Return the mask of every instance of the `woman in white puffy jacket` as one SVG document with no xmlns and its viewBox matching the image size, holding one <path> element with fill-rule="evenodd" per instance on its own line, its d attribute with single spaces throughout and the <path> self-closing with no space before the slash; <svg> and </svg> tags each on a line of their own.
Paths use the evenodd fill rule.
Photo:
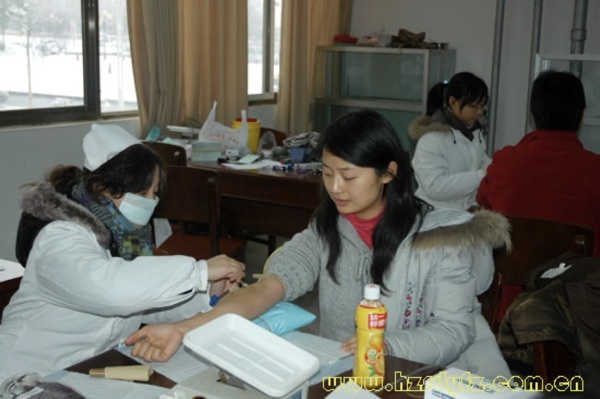
<svg viewBox="0 0 600 399">
<path fill-rule="evenodd" d="M 465 210 L 477 205 L 475 197 L 481 180 L 485 175 L 487 167 L 491 161 L 486 152 L 485 130 L 480 121 L 488 101 L 488 88 L 483 80 L 469 72 L 461 72 L 454 75 L 448 83 L 439 83 L 431 89 L 428 98 L 428 109 L 426 114 L 415 119 L 409 126 L 408 131 L 411 138 L 417 142 L 412 162 L 418 187 L 416 196 L 436 207 L 452 208 Z"/>
<path fill-rule="evenodd" d="M 16 374 L 33 372 L 44 375 L 82 361 L 116 346 L 143 323 L 176 320 L 209 308 L 207 298 L 209 292 L 219 294 L 228 284 L 241 281 L 245 265 L 224 255 L 198 261 L 188 256 L 151 256 L 154 244 L 149 220 L 157 203 L 163 176 L 162 164 L 156 153 L 125 131 L 94 125 L 84 139 L 85 169 L 74 166 L 58 166 L 49 173 L 47 180 L 31 186 L 24 194 L 21 201 L 23 212 L 17 236 L 17 257 L 26 267 L 20 286 L 5 309 L 0 327 L 0 382 Z M 207 281 L 219 281 L 210 287 Z"/>
</svg>

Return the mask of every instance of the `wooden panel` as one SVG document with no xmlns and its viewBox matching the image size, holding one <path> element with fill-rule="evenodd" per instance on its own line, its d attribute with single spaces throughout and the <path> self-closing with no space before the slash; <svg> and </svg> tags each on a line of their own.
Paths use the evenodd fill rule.
<svg viewBox="0 0 600 399">
<path fill-rule="evenodd" d="M 255 170 L 234 170 L 221 166 L 216 163 L 197 163 L 190 167 L 205 168 L 218 171 L 219 176 L 221 197 L 221 212 L 224 218 L 223 223 L 231 233 L 253 233 L 289 237 L 307 227 L 310 217 L 319 204 L 319 195 L 321 184 L 320 176 L 290 172 L 273 171 L 269 169 Z"/>
</svg>

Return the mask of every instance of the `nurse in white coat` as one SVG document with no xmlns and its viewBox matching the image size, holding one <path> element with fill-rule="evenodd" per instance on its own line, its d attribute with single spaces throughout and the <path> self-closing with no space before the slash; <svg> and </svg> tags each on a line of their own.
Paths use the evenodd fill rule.
<svg viewBox="0 0 600 399">
<path fill-rule="evenodd" d="M 43 375 L 64 368 L 115 347 L 144 323 L 182 319 L 208 308 L 208 296 L 242 280 L 245 268 L 243 264 L 224 255 L 201 261 L 185 256 L 152 257 L 153 239 L 149 222 L 163 184 L 163 169 L 159 158 L 154 152 L 127 132 L 115 126 L 94 126 L 84 139 L 85 169 L 58 166 L 51 171 L 46 181 L 31 186 L 22 198 L 23 215 L 19 227 L 17 242 L 17 256 L 27 266 L 20 287 L 5 309 L 0 327 L 0 383 L 15 374 L 34 372 Z"/>
</svg>

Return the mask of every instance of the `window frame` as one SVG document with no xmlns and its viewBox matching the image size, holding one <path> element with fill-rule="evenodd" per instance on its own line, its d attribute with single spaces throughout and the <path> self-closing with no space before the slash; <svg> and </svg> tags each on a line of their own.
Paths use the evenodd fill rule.
<svg viewBox="0 0 600 399">
<path fill-rule="evenodd" d="M 83 74 L 83 105 L 0 111 L 0 127 L 19 125 L 46 124 L 51 123 L 85 121 L 133 116 L 139 115 L 139 111 L 120 111 L 103 113 L 101 109 L 100 86 L 100 43 L 99 20 L 99 0 L 81 0 L 81 6 Z M 258 94 L 248 94 L 248 101 L 250 105 L 273 104 L 277 103 L 277 97 L 278 93 L 274 91 L 274 64 L 275 30 L 275 0 L 264 0 L 263 35 L 263 92 Z"/>
<path fill-rule="evenodd" d="M 277 102 L 277 92 L 274 91 L 274 58 L 275 36 L 275 0 L 265 0 L 263 6 L 263 51 L 262 55 L 263 71 L 263 92 L 258 94 L 248 94 L 248 101 L 250 105 L 273 104 Z"/>
<path fill-rule="evenodd" d="M 137 116 L 139 111 L 121 111 L 106 113 L 102 113 L 101 109 L 100 86 L 99 20 L 99 0 L 81 0 L 82 45 L 83 73 L 83 105 L 45 108 L 36 108 L 20 110 L 0 111 L 0 127 L 18 125 L 47 124 L 47 123 L 85 121 L 114 118 L 126 116 Z"/>
</svg>

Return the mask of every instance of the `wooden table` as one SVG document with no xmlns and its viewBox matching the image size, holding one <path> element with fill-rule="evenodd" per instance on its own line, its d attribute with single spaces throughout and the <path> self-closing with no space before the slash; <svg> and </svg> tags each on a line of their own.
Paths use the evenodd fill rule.
<svg viewBox="0 0 600 399">
<path fill-rule="evenodd" d="M 268 234 L 274 242 L 274 236 L 290 237 L 306 228 L 313 212 L 318 205 L 321 177 L 305 173 L 274 171 L 270 169 L 248 170 L 238 170 L 225 167 L 215 162 L 192 163 L 188 166 L 213 169 L 219 171 L 221 191 L 221 205 L 223 214 L 226 219 L 225 224 L 234 232 L 249 232 L 255 234 Z"/>
<path fill-rule="evenodd" d="M 424 377 L 433 375 L 442 369 L 436 366 L 429 366 L 419 363 L 391 356 L 385 356 L 386 371 L 384 383 L 385 389 L 379 392 L 373 392 L 379 397 L 389 399 L 406 399 L 423 398 L 425 393 L 421 390 L 425 388 L 419 383 L 424 383 Z M 344 382 L 344 377 L 350 377 L 352 374 L 350 370 L 335 377 L 324 379 L 323 383 L 313 385 L 309 388 L 308 399 L 323 399 L 335 389 L 339 385 Z"/>
<path fill-rule="evenodd" d="M 386 356 L 386 374 L 385 383 L 388 384 L 389 391 L 377 393 L 378 397 L 392 399 L 407 399 L 422 398 L 424 394 L 415 387 L 417 380 L 423 380 L 420 377 L 430 376 L 439 371 L 440 367 L 430 366 L 390 356 Z M 84 374 L 88 374 L 91 368 L 102 368 L 110 366 L 117 366 L 138 365 L 140 363 L 118 351 L 113 349 L 65 369 L 69 371 L 78 372 Z M 337 376 L 327 379 L 324 383 L 311 386 L 308 393 L 308 399 L 323 399 L 338 385 L 343 382 L 343 377 L 347 377 L 351 375 L 350 370 Z M 147 384 L 163 387 L 169 389 L 176 385 L 176 382 L 159 373 L 154 372 Z M 402 385 L 402 378 L 398 377 L 400 372 L 405 376 L 411 376 L 411 382 L 415 383 L 412 388 L 408 389 L 406 384 Z M 394 386 L 394 381 L 396 389 L 392 389 Z"/>
<path fill-rule="evenodd" d="M 66 369 L 68 371 L 76 372 L 84 374 L 89 374 L 89 370 L 95 368 L 100 368 L 120 366 L 126 366 L 139 365 L 141 364 L 134 359 L 129 357 L 115 349 L 113 349 L 74 365 Z M 169 389 L 176 385 L 176 382 L 161 374 L 156 372 L 153 372 L 148 382 L 137 382 L 140 383 L 149 384 L 162 387 Z"/>
</svg>

